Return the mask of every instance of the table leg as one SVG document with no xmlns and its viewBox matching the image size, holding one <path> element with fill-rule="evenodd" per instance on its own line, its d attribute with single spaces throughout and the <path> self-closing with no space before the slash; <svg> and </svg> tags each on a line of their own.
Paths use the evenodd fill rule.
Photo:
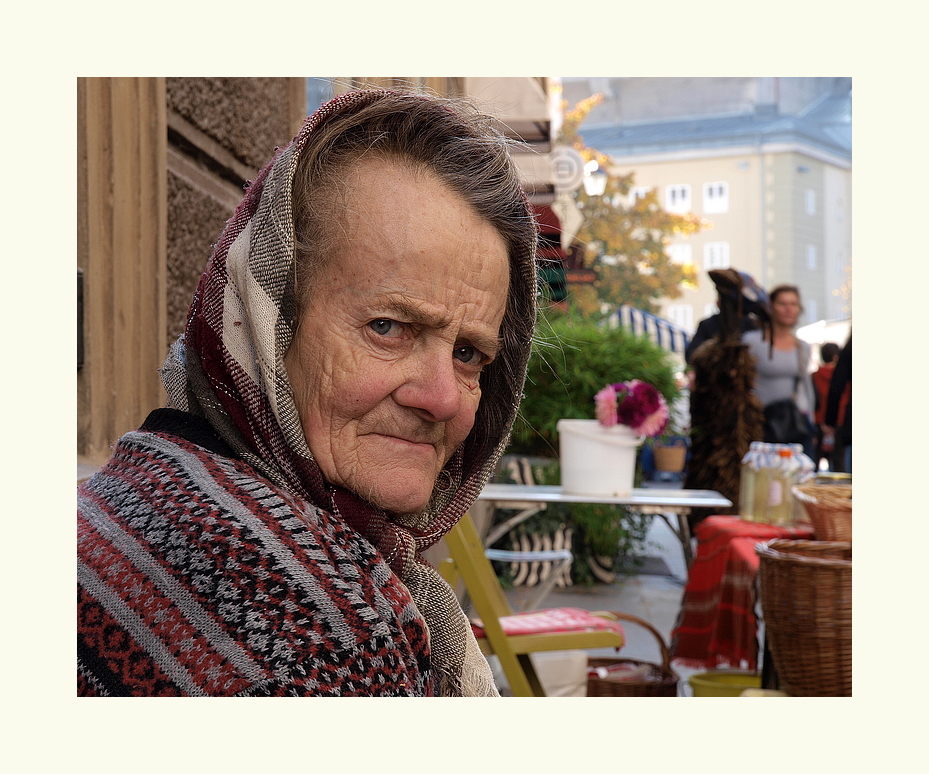
<svg viewBox="0 0 929 774">
<path fill-rule="evenodd" d="M 689 526 L 686 514 L 677 513 L 677 528 L 672 523 L 667 513 L 658 513 L 657 515 L 665 522 L 680 542 L 685 563 L 685 568 L 689 571 L 693 561 L 693 553 Z"/>
<path fill-rule="evenodd" d="M 679 538 L 681 542 L 686 567 L 689 571 L 693 561 L 693 551 L 688 519 L 687 515 L 679 513 L 677 515 L 679 527 Z"/>
</svg>

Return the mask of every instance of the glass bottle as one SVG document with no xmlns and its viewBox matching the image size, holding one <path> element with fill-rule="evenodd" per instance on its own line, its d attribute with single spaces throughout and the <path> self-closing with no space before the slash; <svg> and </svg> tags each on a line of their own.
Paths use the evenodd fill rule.
<svg viewBox="0 0 929 774">
<path fill-rule="evenodd" d="M 771 463 L 771 444 L 760 443 L 756 454 L 756 466 L 754 475 L 752 517 L 753 522 L 766 522 L 769 478 L 769 470 Z"/>
<path fill-rule="evenodd" d="M 768 523 L 778 526 L 786 526 L 790 524 L 792 513 L 792 503 L 793 497 L 791 491 L 793 483 L 793 451 L 789 448 L 779 448 L 778 453 L 778 460 L 775 467 L 771 472 L 768 497 Z"/>
<path fill-rule="evenodd" d="M 755 492 L 755 483 L 758 470 L 762 444 L 758 442 L 752 442 L 748 451 L 743 458 L 741 465 L 739 515 L 741 519 L 754 522 Z"/>
</svg>

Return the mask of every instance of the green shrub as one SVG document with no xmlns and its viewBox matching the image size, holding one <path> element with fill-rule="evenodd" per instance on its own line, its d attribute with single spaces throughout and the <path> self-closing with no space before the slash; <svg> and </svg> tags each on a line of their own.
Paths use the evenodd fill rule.
<svg viewBox="0 0 929 774">
<path fill-rule="evenodd" d="M 558 458 L 557 421 L 562 418 L 594 418 L 594 395 L 607 384 L 634 379 L 650 382 L 661 392 L 670 406 L 678 395 L 673 366 L 669 354 L 646 337 L 633 335 L 623 328 L 609 328 L 591 319 L 577 316 L 551 315 L 542 318 L 529 364 L 525 394 L 515 426 L 508 453 Z"/>
</svg>

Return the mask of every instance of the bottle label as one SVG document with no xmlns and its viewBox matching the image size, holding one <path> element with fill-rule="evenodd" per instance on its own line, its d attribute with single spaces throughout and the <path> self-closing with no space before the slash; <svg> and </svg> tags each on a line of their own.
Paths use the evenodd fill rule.
<svg viewBox="0 0 929 774">
<path fill-rule="evenodd" d="M 775 507 L 780 505 L 782 501 L 782 482 L 774 480 L 769 483 L 768 498 L 768 507 Z"/>
</svg>

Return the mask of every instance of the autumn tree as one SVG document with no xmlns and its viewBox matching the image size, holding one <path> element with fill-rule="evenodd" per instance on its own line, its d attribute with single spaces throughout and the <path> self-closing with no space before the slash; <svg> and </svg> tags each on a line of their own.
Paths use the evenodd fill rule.
<svg viewBox="0 0 929 774">
<path fill-rule="evenodd" d="M 584 247 L 584 266 L 595 269 L 598 279 L 593 285 L 577 288 L 573 294 L 575 306 L 589 314 L 598 311 L 602 303 L 614 308 L 625 303 L 653 313 L 658 311 L 656 299 L 682 296 L 681 285 L 697 285 L 696 267 L 677 264 L 671 260 L 665 249 L 673 236 L 691 234 L 711 225 L 692 213 L 681 215 L 668 213 L 660 206 L 655 188 L 633 202 L 628 195 L 635 183 L 633 172 L 625 175 L 609 174 L 605 191 L 601 196 L 590 196 L 582 188 L 574 195 L 585 220 L 576 237 Z M 590 112 L 603 98 L 598 94 L 578 103 L 565 113 L 559 141 L 576 149 L 586 162 L 595 161 L 607 173 L 614 164 L 609 156 L 587 146 L 578 129 Z"/>
</svg>

